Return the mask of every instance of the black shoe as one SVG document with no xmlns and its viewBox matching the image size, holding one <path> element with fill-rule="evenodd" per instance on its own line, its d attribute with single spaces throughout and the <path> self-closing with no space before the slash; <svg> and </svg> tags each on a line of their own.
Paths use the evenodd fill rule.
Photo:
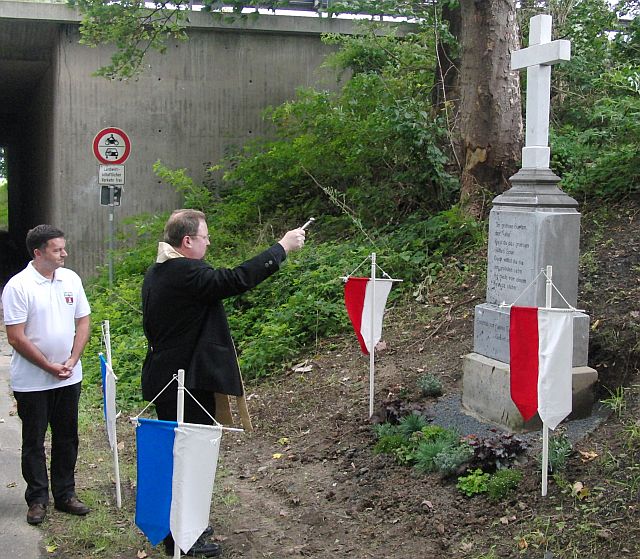
<svg viewBox="0 0 640 559">
<path fill-rule="evenodd" d="M 199 538 L 197 539 L 205 538 L 209 537 L 213 535 L 214 531 L 213 527 L 209 525 L 203 532 Z"/>
<path fill-rule="evenodd" d="M 76 496 L 73 496 L 61 502 L 55 502 L 54 506 L 56 510 L 64 512 L 75 515 L 83 516 L 89 513 L 91 509 L 86 505 L 79 500 Z"/>
<path fill-rule="evenodd" d="M 27 522 L 31 525 L 36 525 L 41 524 L 44 520 L 46 516 L 46 505 L 42 503 L 33 503 L 28 507 L 27 518 Z"/>
<path fill-rule="evenodd" d="M 195 557 L 219 557 L 222 553 L 222 549 L 221 545 L 213 542 L 202 543 L 197 541 L 191 549 L 187 553 L 183 553 L 182 556 Z M 165 548 L 165 553 L 170 556 L 174 556 L 174 543 L 165 540 L 164 544 Z"/>
</svg>

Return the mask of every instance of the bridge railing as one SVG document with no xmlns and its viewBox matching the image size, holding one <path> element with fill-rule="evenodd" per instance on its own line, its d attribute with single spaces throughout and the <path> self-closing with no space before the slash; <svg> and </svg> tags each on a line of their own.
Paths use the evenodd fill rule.
<svg viewBox="0 0 640 559">
<path fill-rule="evenodd" d="M 313 11 L 326 10 L 330 5 L 335 3 L 335 0 L 290 0 L 281 3 L 284 4 L 276 9 L 290 10 Z M 273 3 L 265 2 L 247 2 L 249 8 L 273 9 Z M 201 6 L 205 3 L 201 0 L 190 0 L 189 4 L 192 7 Z M 231 4 L 223 4 L 222 5 L 227 7 L 231 7 Z M 218 7 L 218 3 L 216 3 L 216 7 Z"/>
</svg>

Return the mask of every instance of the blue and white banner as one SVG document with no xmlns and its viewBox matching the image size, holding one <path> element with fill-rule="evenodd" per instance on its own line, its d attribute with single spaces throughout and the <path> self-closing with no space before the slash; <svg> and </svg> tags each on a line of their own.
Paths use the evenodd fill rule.
<svg viewBox="0 0 640 559">
<path fill-rule="evenodd" d="M 102 381 L 104 418 L 105 418 L 107 434 L 111 450 L 113 451 L 116 439 L 116 402 L 115 398 L 116 394 L 116 379 L 112 369 L 101 352 L 99 355 L 101 365 Z"/>
<path fill-rule="evenodd" d="M 221 426 L 214 426 L 145 419 L 139 419 L 136 431 L 137 443 L 137 475 L 136 524 L 144 533 L 152 545 L 156 545 L 171 532 L 175 542 L 185 552 L 189 550 L 208 525 L 211 501 L 222 431 Z"/>
</svg>

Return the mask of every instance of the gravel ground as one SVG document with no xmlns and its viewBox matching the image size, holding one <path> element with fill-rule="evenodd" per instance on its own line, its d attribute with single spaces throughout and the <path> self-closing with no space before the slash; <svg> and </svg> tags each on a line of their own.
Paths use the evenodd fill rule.
<svg viewBox="0 0 640 559">
<path fill-rule="evenodd" d="M 464 436 L 472 434 L 487 437 L 492 435 L 496 430 L 501 431 L 501 429 L 479 421 L 465 412 L 462 407 L 460 395 L 451 395 L 439 399 L 430 410 L 434 415 L 434 422 L 444 427 L 458 430 Z M 559 427 L 574 445 L 585 437 L 608 418 L 610 414 L 610 410 L 601 404 L 596 402 L 593 407 L 592 414 L 587 418 L 568 421 L 563 422 Z M 542 431 L 533 431 L 526 433 L 519 433 L 518 436 L 530 444 L 533 449 L 541 445 Z M 552 431 L 549 436 L 554 436 Z"/>
</svg>

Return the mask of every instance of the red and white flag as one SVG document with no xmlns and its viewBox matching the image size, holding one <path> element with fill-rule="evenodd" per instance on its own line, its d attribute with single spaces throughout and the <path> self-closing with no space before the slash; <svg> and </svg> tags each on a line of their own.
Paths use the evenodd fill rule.
<svg viewBox="0 0 640 559">
<path fill-rule="evenodd" d="M 375 296 L 372 309 L 373 289 L 373 282 L 371 278 L 361 277 L 349 277 L 345 285 L 345 303 L 348 314 L 355 331 L 363 353 L 368 355 L 381 338 L 383 317 L 387 299 L 393 282 L 391 279 L 375 279 Z M 371 331 L 372 311 L 373 313 L 373 340 L 371 340 Z"/>
<path fill-rule="evenodd" d="M 511 397 L 526 422 L 538 411 L 541 421 L 553 430 L 572 411 L 572 365 L 573 343 L 573 313 L 563 309 L 554 309 L 512 306 L 510 314 L 510 381 Z"/>
</svg>

